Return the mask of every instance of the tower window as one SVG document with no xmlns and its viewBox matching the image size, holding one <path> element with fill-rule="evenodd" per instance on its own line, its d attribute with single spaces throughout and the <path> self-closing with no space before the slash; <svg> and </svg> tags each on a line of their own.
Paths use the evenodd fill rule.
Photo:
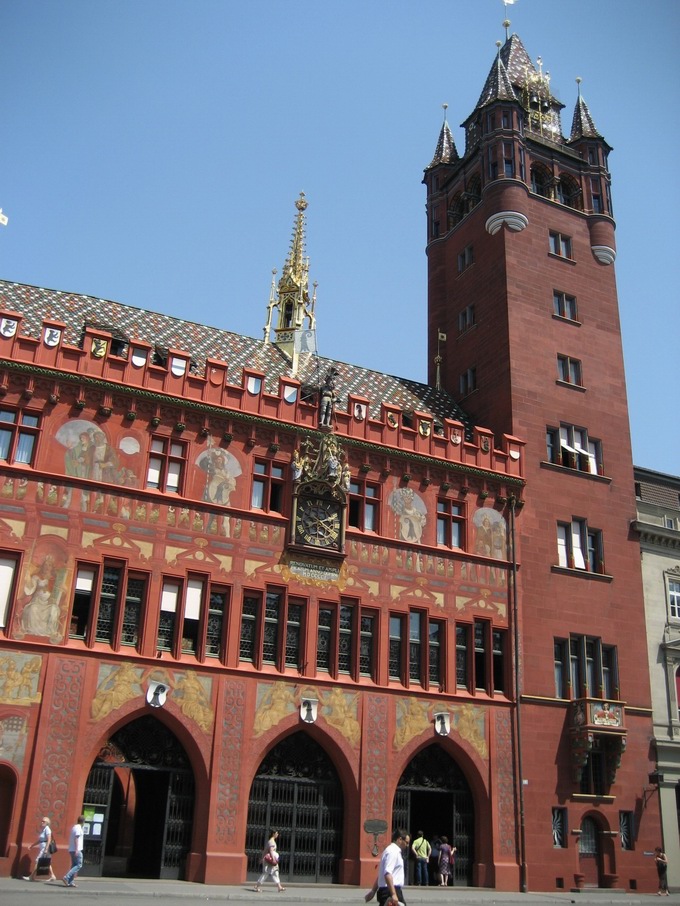
<svg viewBox="0 0 680 906">
<path fill-rule="evenodd" d="M 474 253 L 473 246 L 469 244 L 458 256 L 458 272 L 461 273 L 474 263 Z"/>
<path fill-rule="evenodd" d="M 466 396 L 473 392 L 477 388 L 476 377 L 476 368 L 469 368 L 459 376 L 459 389 L 461 396 Z"/>
<path fill-rule="evenodd" d="M 557 360 L 558 380 L 567 383 L 580 387 L 583 386 L 582 379 L 582 370 L 580 361 L 563 355 L 558 355 Z"/>
<path fill-rule="evenodd" d="M 475 323 L 475 308 L 474 304 L 469 304 L 464 310 L 459 313 L 458 320 L 458 324 L 459 332 L 462 333 L 471 328 Z"/>
<path fill-rule="evenodd" d="M 553 293 L 553 298 L 554 314 L 558 317 L 574 321 L 577 321 L 577 312 L 576 297 L 563 292 L 555 290 Z"/>
<path fill-rule="evenodd" d="M 585 519 L 575 519 L 568 523 L 559 522 L 557 526 L 558 558 L 558 565 L 565 568 L 582 570 L 600 574 L 604 572 L 603 544 L 601 531 L 589 527 Z"/>
<path fill-rule="evenodd" d="M 549 243 L 550 253 L 559 257 L 568 259 L 572 259 L 572 242 L 571 237 L 558 232 L 550 231 L 549 236 Z"/>
<path fill-rule="evenodd" d="M 559 428 L 548 427 L 546 433 L 548 461 L 564 467 L 591 474 L 602 474 L 602 449 L 600 441 L 590 437 L 585 429 L 567 424 L 561 424 Z"/>
</svg>

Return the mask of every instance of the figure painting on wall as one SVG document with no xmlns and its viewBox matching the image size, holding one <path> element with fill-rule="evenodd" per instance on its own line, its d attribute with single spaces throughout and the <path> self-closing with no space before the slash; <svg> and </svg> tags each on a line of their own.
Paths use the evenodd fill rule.
<svg viewBox="0 0 680 906">
<path fill-rule="evenodd" d="M 67 571 L 64 558 L 55 550 L 43 548 L 41 553 L 34 552 L 25 569 L 22 586 L 24 601 L 18 610 L 18 616 L 15 622 L 14 634 L 18 639 L 28 635 L 46 637 L 53 643 L 61 641 L 62 632 L 61 625 L 61 601 L 64 591 Z"/>
<path fill-rule="evenodd" d="M 405 541 L 420 543 L 427 518 L 427 509 L 423 499 L 410 488 L 397 488 L 389 495 L 388 504 L 399 519 L 399 529 L 398 536 Z"/>
<path fill-rule="evenodd" d="M 136 438 L 127 435 L 120 440 L 119 450 L 133 466 L 122 463 L 118 450 L 109 444 L 106 434 L 97 423 L 82 419 L 71 419 L 60 427 L 56 434 L 56 438 L 66 449 L 64 456 L 64 469 L 67 476 L 89 479 L 119 486 L 136 487 L 138 480 L 133 457 L 140 452 L 140 445 Z M 68 488 L 62 497 L 61 506 L 68 508 L 71 504 L 73 488 Z M 88 491 L 81 490 L 81 510 L 89 510 L 90 496 Z M 104 503 L 103 496 L 100 492 L 95 497 L 95 509 L 101 509 Z"/>
<path fill-rule="evenodd" d="M 499 511 L 489 507 L 481 507 L 473 514 L 473 524 L 475 528 L 474 547 L 474 552 L 484 557 L 499 560 L 504 560 L 508 557 L 507 546 L 507 527 L 505 519 Z M 480 565 L 475 568 L 479 574 L 470 578 L 501 585 L 505 574 L 504 570 L 498 570 L 494 567 Z"/>
<path fill-rule="evenodd" d="M 208 443 L 208 449 L 203 451 L 196 460 L 196 465 L 205 472 L 206 478 L 203 499 L 210 502 L 226 506 L 230 505 L 230 497 L 236 486 L 236 479 L 242 472 L 241 466 L 235 456 L 224 449 L 214 447 L 211 438 Z"/>
</svg>

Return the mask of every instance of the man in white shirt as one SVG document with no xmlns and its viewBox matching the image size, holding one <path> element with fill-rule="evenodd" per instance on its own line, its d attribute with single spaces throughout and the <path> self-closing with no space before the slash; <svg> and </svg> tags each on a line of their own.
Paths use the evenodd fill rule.
<svg viewBox="0 0 680 906">
<path fill-rule="evenodd" d="M 84 816 L 80 815 L 76 823 L 71 829 L 68 848 L 71 859 L 71 868 L 62 879 L 65 885 L 69 887 L 76 887 L 75 879 L 83 864 L 83 827 L 85 820 Z"/>
<path fill-rule="evenodd" d="M 402 903 L 406 906 L 402 889 L 405 880 L 404 855 L 408 850 L 410 843 L 410 835 L 401 828 L 394 831 L 391 843 L 384 850 L 381 859 L 377 881 L 378 885 L 377 896 L 379 906 L 397 906 Z"/>
</svg>

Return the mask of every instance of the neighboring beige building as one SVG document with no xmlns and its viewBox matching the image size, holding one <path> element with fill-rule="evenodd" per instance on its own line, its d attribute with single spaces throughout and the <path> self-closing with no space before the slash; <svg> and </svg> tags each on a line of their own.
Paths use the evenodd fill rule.
<svg viewBox="0 0 680 906">
<path fill-rule="evenodd" d="M 637 506 L 637 521 L 632 524 L 640 538 L 654 722 L 654 741 L 656 752 L 658 793 L 660 799 L 662 844 L 669 857 L 669 882 L 671 886 L 680 886 L 680 836 L 679 832 L 680 778 L 680 477 L 636 467 L 634 471 Z M 651 783 L 645 793 L 645 803 L 650 795 L 656 795 L 656 784 Z"/>
</svg>

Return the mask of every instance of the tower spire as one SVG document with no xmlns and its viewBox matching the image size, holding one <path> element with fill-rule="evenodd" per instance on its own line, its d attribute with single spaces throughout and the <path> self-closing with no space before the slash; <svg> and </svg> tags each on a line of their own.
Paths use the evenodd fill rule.
<svg viewBox="0 0 680 906">
<path fill-rule="evenodd" d="M 310 353 L 316 351 L 314 306 L 316 302 L 316 284 L 314 284 L 314 295 L 310 306 L 309 287 L 309 260 L 305 255 L 305 214 L 308 204 L 303 191 L 295 203 L 297 211 L 294 222 L 289 254 L 283 266 L 281 277 L 275 289 L 274 282 L 276 270 L 273 279 L 267 311 L 267 320 L 264 330 L 264 344 L 269 343 L 274 309 L 278 310 L 278 317 L 275 328 L 275 345 L 291 360 L 293 373 L 297 372 L 299 353 Z"/>
</svg>

